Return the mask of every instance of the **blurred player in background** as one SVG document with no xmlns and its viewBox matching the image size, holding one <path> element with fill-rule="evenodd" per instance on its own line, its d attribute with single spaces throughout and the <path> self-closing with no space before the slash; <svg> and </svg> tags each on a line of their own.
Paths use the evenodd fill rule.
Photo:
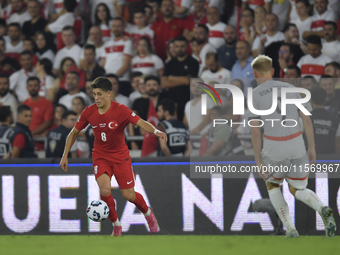
<svg viewBox="0 0 340 255">
<path fill-rule="evenodd" d="M 108 205 L 110 210 L 109 218 L 114 228 L 111 236 L 121 236 L 122 228 L 115 209 L 115 202 L 112 196 L 111 189 L 111 177 L 114 175 L 121 190 L 123 197 L 134 204 L 144 215 L 148 223 L 151 232 L 154 233 L 159 230 L 158 223 L 152 209 L 148 207 L 143 197 L 140 193 L 134 191 L 135 179 L 128 148 L 125 142 L 124 131 L 125 127 L 130 123 L 139 127 L 150 133 L 154 133 L 157 137 L 162 139 L 166 144 L 167 140 L 166 134 L 160 131 L 148 122 L 146 122 L 124 105 L 115 102 L 110 99 L 112 87 L 112 82 L 107 78 L 103 77 L 99 77 L 91 84 L 95 101 L 95 104 L 85 108 L 78 119 L 74 127 L 71 131 L 67 139 L 63 156 L 60 163 L 63 170 L 67 173 L 68 165 L 68 161 L 67 156 L 80 131 L 91 123 L 95 138 L 94 147 L 92 154 L 95 178 L 100 189 L 101 200 L 105 201 Z"/>
<path fill-rule="evenodd" d="M 320 214 L 324 221 L 326 232 L 326 236 L 331 237 L 335 235 L 336 229 L 336 224 L 330 207 L 325 207 L 316 194 L 311 190 L 307 188 L 309 169 L 309 159 L 314 164 L 316 160 L 314 137 L 312 122 L 309 116 L 305 114 L 293 104 L 288 104 L 287 107 L 286 115 L 282 116 L 280 106 L 281 88 L 286 87 L 295 87 L 287 83 L 271 80 L 275 70 L 272 67 L 272 60 L 266 56 L 261 55 L 252 61 L 252 67 L 259 86 L 253 90 L 253 105 L 256 110 L 266 110 L 271 108 L 272 104 L 273 88 L 277 88 L 278 92 L 278 106 L 275 112 L 269 115 L 255 117 L 259 121 L 253 121 L 252 125 L 257 127 L 252 127 L 252 139 L 256 163 L 258 167 L 261 176 L 266 182 L 270 199 L 276 211 L 287 230 L 286 237 L 298 237 L 299 235 L 290 217 L 288 206 L 279 187 L 284 179 L 288 182 L 290 191 L 295 198 L 303 202 Z M 276 119 L 280 120 L 287 119 L 291 119 L 299 123 L 300 116 L 304 125 L 308 143 L 308 152 L 306 152 L 305 146 L 299 125 L 287 127 L 282 126 L 280 121 L 265 121 L 265 119 Z M 273 172 L 268 171 L 269 166 L 283 166 L 288 167 L 288 172 L 281 171 Z M 297 100 L 302 98 L 299 93 L 287 93 L 287 98 Z M 264 131 L 263 149 L 261 153 L 262 134 L 260 128 L 260 118 L 264 123 L 263 127 Z M 266 165 L 267 169 L 262 168 Z"/>
</svg>

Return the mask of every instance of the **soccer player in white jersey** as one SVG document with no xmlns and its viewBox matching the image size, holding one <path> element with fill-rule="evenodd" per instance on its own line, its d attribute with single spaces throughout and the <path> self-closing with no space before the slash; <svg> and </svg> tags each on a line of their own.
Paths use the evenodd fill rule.
<svg viewBox="0 0 340 255">
<path fill-rule="evenodd" d="M 309 159 L 314 164 L 316 160 L 314 137 L 312 122 L 309 116 L 304 114 L 296 105 L 288 104 L 286 115 L 281 115 L 280 105 L 276 111 L 269 115 L 257 116 L 258 121 L 252 121 L 252 125 L 257 127 L 252 127 L 252 140 L 256 163 L 260 171 L 260 175 L 266 182 L 270 199 L 276 211 L 287 230 L 286 237 L 298 237 L 299 235 L 290 217 L 288 206 L 279 187 L 284 179 L 288 182 L 290 191 L 296 198 L 312 208 L 320 214 L 325 224 L 326 236 L 331 237 L 335 235 L 336 229 L 336 224 L 332 213 L 332 209 L 324 205 L 313 191 L 307 188 L 309 169 Z M 283 87 L 294 88 L 291 84 L 273 80 L 274 69 L 272 67 L 272 61 L 268 56 L 261 55 L 253 60 L 252 67 L 259 86 L 253 90 L 253 105 L 256 110 L 267 110 L 271 108 L 273 92 L 274 88 L 277 88 L 278 103 L 280 104 L 281 90 Z M 306 151 L 299 125 L 292 127 L 291 121 L 285 124 L 290 127 L 285 127 L 278 121 L 265 121 L 265 119 L 295 120 L 297 124 L 300 116 L 304 125 L 308 143 L 308 151 Z M 289 171 L 270 171 L 269 166 L 288 167 Z M 287 98 L 297 100 L 302 98 L 299 93 L 287 93 Z M 263 148 L 261 153 L 261 147 L 262 137 L 260 129 L 260 118 L 264 123 L 263 127 L 264 131 Z"/>
</svg>

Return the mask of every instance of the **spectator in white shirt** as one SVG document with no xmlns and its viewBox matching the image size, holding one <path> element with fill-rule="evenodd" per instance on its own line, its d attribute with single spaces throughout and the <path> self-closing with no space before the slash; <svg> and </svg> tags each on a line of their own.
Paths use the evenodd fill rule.
<svg viewBox="0 0 340 255">
<path fill-rule="evenodd" d="M 83 98 L 85 102 L 85 105 L 88 106 L 92 104 L 91 100 L 85 92 L 80 91 L 79 86 L 79 80 L 80 78 L 78 73 L 73 71 L 71 71 L 67 74 L 66 79 L 66 85 L 68 89 L 68 94 L 67 94 L 63 96 L 59 99 L 58 103 L 64 105 L 68 110 L 72 110 L 72 102 L 73 98 L 78 97 L 80 97 L 79 96 Z"/>
<path fill-rule="evenodd" d="M 217 49 L 223 45 L 224 45 L 224 39 L 223 34 L 224 30 L 227 26 L 226 24 L 220 21 L 220 17 L 221 15 L 217 7 L 212 6 L 208 8 L 207 13 L 207 19 L 208 23 L 205 25 L 208 27 L 209 31 L 209 43 L 210 43 Z"/>
<path fill-rule="evenodd" d="M 301 42 L 303 39 L 303 35 L 305 31 L 309 31 L 311 27 L 312 20 L 310 16 L 309 15 L 310 8 L 311 6 L 308 0 L 297 0 L 296 4 L 296 10 L 298 17 L 294 20 L 290 21 L 297 26 L 299 33 L 299 38 Z"/>
<path fill-rule="evenodd" d="M 104 77 L 106 77 L 110 80 L 112 84 L 111 99 L 116 102 L 124 105 L 130 108 L 132 107 L 131 102 L 128 97 L 124 96 L 123 95 L 119 93 L 119 82 L 118 77 L 114 74 L 108 74 Z"/>
<path fill-rule="evenodd" d="M 215 52 L 210 52 L 206 54 L 206 62 L 207 70 L 203 71 L 200 78 L 204 79 L 205 83 L 209 83 L 208 84 L 212 81 L 216 81 L 221 84 L 229 84 L 231 80 L 231 72 L 225 68 L 221 67 L 218 58 L 218 54 Z"/>
<path fill-rule="evenodd" d="M 53 66 L 53 73 L 56 75 L 60 66 L 61 61 L 66 57 L 71 57 L 75 62 L 78 67 L 80 58 L 81 51 L 81 47 L 75 43 L 76 39 L 76 37 L 74 27 L 70 26 L 67 26 L 63 28 L 62 35 L 62 39 L 65 46 L 65 47 L 59 50 L 56 55 Z"/>
<path fill-rule="evenodd" d="M 337 39 L 337 26 L 336 22 L 328 21 L 324 23 L 324 36 L 325 42 L 323 42 L 322 53 L 330 57 L 334 61 L 340 62 L 340 43 Z"/>
<path fill-rule="evenodd" d="M 327 10 L 328 2 L 328 0 L 315 0 L 315 5 L 316 13 L 311 17 L 312 21 L 310 31 L 306 31 L 303 35 L 303 39 L 307 39 L 308 36 L 313 35 L 317 35 L 321 37 L 323 37 L 323 26 L 326 21 L 330 21 L 337 22 L 337 17 L 335 13 L 333 11 Z"/>
<path fill-rule="evenodd" d="M 195 30 L 195 38 L 198 44 L 199 56 L 199 62 L 200 66 L 199 73 L 200 75 L 201 73 L 206 66 L 205 59 L 206 54 L 209 52 L 216 52 L 216 51 L 215 47 L 211 44 L 209 42 L 209 30 L 207 26 L 203 24 L 201 24 L 197 26 Z"/>
<path fill-rule="evenodd" d="M 32 52 L 28 51 L 23 51 L 20 55 L 20 63 L 22 67 L 22 69 L 14 73 L 10 76 L 10 88 L 16 95 L 20 103 L 24 102 L 29 96 L 29 94 L 27 90 L 27 84 L 26 82 L 28 77 L 35 76 L 37 75 L 33 66 L 33 57 Z"/>
<path fill-rule="evenodd" d="M 133 48 L 131 40 L 124 38 L 124 20 L 121 18 L 114 18 L 112 23 L 111 30 L 114 35 L 115 39 L 111 41 L 106 42 L 104 46 L 104 50 L 102 53 L 102 57 L 100 65 L 105 69 L 106 73 L 115 73 L 119 77 L 120 85 L 120 93 L 126 96 L 130 95 L 131 89 L 131 85 L 129 81 L 129 72 L 131 64 L 132 54 Z"/>
<path fill-rule="evenodd" d="M 284 40 L 284 34 L 280 31 L 278 30 L 279 26 L 279 22 L 278 18 L 275 14 L 269 13 L 266 16 L 265 24 L 267 29 L 267 33 L 261 36 L 262 37 L 257 36 L 254 41 L 253 44 L 252 48 L 253 54 L 252 54 L 254 58 L 258 56 L 259 54 L 263 54 L 264 52 L 265 47 L 269 46 L 271 43 Z"/>
<path fill-rule="evenodd" d="M 21 34 L 22 36 L 20 25 L 17 23 L 12 23 L 8 25 L 8 36 L 5 36 L 4 38 L 6 42 L 6 56 L 14 58 L 18 60 L 19 60 L 19 56 L 20 54 L 23 50 L 23 42 L 21 39 Z"/>
<path fill-rule="evenodd" d="M 10 1 L 12 8 L 12 12 L 15 12 L 8 18 L 7 22 L 8 24 L 11 23 L 19 23 L 21 28 L 25 21 L 31 20 L 31 17 L 27 11 L 26 12 L 25 4 L 24 0 L 12 0 Z"/>
<path fill-rule="evenodd" d="M 52 63 L 54 62 L 55 54 L 53 50 L 53 46 L 54 46 L 52 39 L 44 32 L 37 32 L 36 37 L 35 44 L 36 42 L 37 49 L 35 53 L 38 58 L 41 59 L 45 58 L 49 59 Z"/>
<path fill-rule="evenodd" d="M 303 78 L 304 76 L 308 75 L 312 75 L 315 79 L 319 81 L 320 77 L 325 74 L 325 65 L 328 63 L 333 62 L 331 58 L 323 54 L 322 53 L 322 47 L 321 38 L 316 35 L 312 35 L 307 38 L 307 44 L 308 52 L 309 54 L 301 58 L 297 65 L 301 70 L 301 74 Z"/>
<path fill-rule="evenodd" d="M 99 26 L 92 26 L 89 32 L 89 36 L 88 43 L 84 45 L 84 47 L 82 48 L 79 65 L 81 67 L 83 63 L 84 57 L 84 56 L 85 45 L 89 44 L 93 44 L 95 47 L 96 58 L 96 62 L 99 64 L 101 60 L 102 51 L 104 50 L 104 43 L 102 33 L 102 31 Z"/>
<path fill-rule="evenodd" d="M 146 25 L 146 21 L 145 10 L 143 9 L 139 9 L 134 12 L 133 16 L 133 20 L 135 24 L 135 25 L 128 24 L 126 28 L 125 27 L 125 31 L 130 37 L 134 42 L 134 48 L 136 47 L 137 43 L 140 38 L 145 36 L 148 37 L 152 45 L 154 45 L 153 39 L 154 37 L 154 32 L 150 27 Z"/>
<path fill-rule="evenodd" d="M 136 72 L 138 71 L 145 75 L 152 75 L 162 77 L 164 66 L 163 61 L 156 55 L 152 53 L 152 47 L 148 37 L 143 37 L 138 40 L 137 47 L 137 54 L 136 56 L 132 58 L 132 72 Z"/>
<path fill-rule="evenodd" d="M 73 26 L 75 21 L 75 18 L 73 13 L 75 8 L 76 8 L 77 4 L 76 0 L 64 0 L 62 9 L 56 16 L 56 17 L 51 19 L 50 23 L 46 26 L 45 30 L 46 32 L 50 32 L 54 34 L 57 34 L 62 31 L 65 26 Z"/>
<path fill-rule="evenodd" d="M 40 81 L 40 88 L 39 95 L 44 97 L 54 103 L 54 99 L 58 89 L 53 87 L 55 80 L 52 73 L 53 64 L 52 63 L 49 59 L 45 58 L 42 59 L 35 65 L 36 73 Z"/>
<path fill-rule="evenodd" d="M 11 92 L 10 93 L 9 79 L 7 75 L 0 74 L 0 105 L 3 106 L 10 106 L 12 112 L 15 120 L 16 120 L 17 114 L 17 110 L 18 104 L 17 99 L 13 96 Z"/>
<path fill-rule="evenodd" d="M 97 5 L 95 12 L 95 20 L 94 24 L 97 26 L 99 26 L 102 32 L 103 40 L 105 42 L 111 40 L 113 36 L 111 32 L 111 26 L 112 20 L 108 6 L 104 3 L 101 3 Z"/>
</svg>

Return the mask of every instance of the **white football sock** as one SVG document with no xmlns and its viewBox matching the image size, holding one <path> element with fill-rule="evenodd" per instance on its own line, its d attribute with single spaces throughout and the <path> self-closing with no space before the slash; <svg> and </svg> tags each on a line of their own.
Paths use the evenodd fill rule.
<svg viewBox="0 0 340 255">
<path fill-rule="evenodd" d="M 146 217 L 150 215 L 151 214 L 151 210 L 149 206 L 148 211 L 143 215 Z"/>
<path fill-rule="evenodd" d="M 116 221 L 111 224 L 114 226 L 121 226 L 121 224 L 118 218 Z"/>
<path fill-rule="evenodd" d="M 286 227 L 287 231 L 290 231 L 295 229 L 295 227 L 290 217 L 289 213 L 289 209 L 287 204 L 280 189 L 281 188 L 275 188 L 268 191 L 269 195 L 269 197 L 275 210 L 284 226 Z"/>
<path fill-rule="evenodd" d="M 321 214 L 321 210 L 324 206 L 324 205 L 313 191 L 309 189 L 305 189 L 303 190 L 297 190 L 295 194 L 295 198 L 301 201 Z"/>
</svg>

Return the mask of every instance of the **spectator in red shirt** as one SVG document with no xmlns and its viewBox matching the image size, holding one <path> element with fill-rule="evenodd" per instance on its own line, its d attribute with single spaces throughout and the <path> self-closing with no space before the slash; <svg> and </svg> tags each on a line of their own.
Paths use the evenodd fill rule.
<svg viewBox="0 0 340 255">
<path fill-rule="evenodd" d="M 31 132 L 34 137 L 46 135 L 53 122 L 54 117 L 54 113 L 53 104 L 48 100 L 43 97 L 39 96 L 40 86 L 40 81 L 38 77 L 33 76 L 27 79 L 27 89 L 30 95 L 30 97 L 22 104 L 28 105 L 32 110 L 32 120 L 29 126 Z"/>
<path fill-rule="evenodd" d="M 208 22 L 205 7 L 206 0 L 193 0 L 194 12 L 187 17 L 185 21 L 186 26 L 184 31 L 183 34 L 189 42 L 194 38 L 194 30 L 197 25 L 201 24 L 205 24 Z"/>
<path fill-rule="evenodd" d="M 174 5 L 172 0 L 163 0 L 161 4 L 161 12 L 164 18 L 158 19 L 152 24 L 151 29 L 153 29 L 155 34 L 155 51 L 158 56 L 164 61 L 167 57 L 166 53 L 167 45 L 168 41 L 171 39 L 183 34 L 185 23 L 182 19 L 178 18 L 174 18 Z"/>
</svg>

